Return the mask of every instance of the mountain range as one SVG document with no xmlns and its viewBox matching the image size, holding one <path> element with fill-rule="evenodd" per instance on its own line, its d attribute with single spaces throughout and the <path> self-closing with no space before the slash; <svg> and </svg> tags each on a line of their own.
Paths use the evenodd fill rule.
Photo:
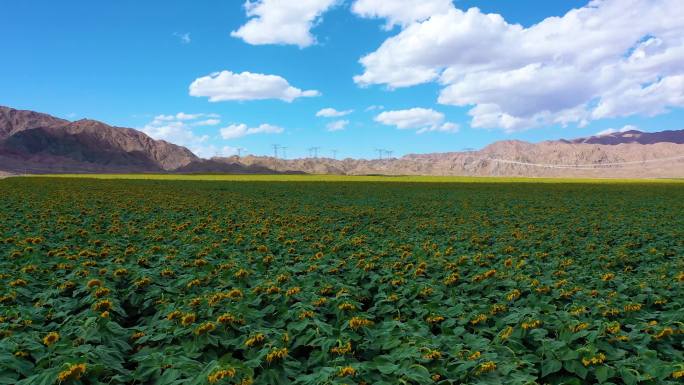
<svg viewBox="0 0 684 385">
<path fill-rule="evenodd" d="M 17 110 L 6 107 L 0 107 L 0 171 L 12 173 L 94 173 L 183 172 L 204 171 L 242 173 L 271 172 L 258 166 L 253 167 L 201 159 L 186 148 L 160 140 L 155 140 L 136 129 L 115 127 L 93 120 L 81 120 L 72 122 L 36 112 Z"/>
<path fill-rule="evenodd" d="M 575 139 L 565 139 L 535 143 L 511 140 L 496 142 L 480 150 L 429 154 L 411 154 L 398 158 L 369 160 L 348 158 L 340 160 L 326 158 L 280 159 L 258 156 L 200 158 L 184 147 L 152 138 L 135 129 L 115 127 L 93 120 L 81 120 L 72 122 L 45 114 L 0 107 L 0 173 L 241 173 L 297 173 L 363 175 L 375 174 L 392 175 L 437 175 L 562 177 L 684 178 L 684 130 L 655 132 L 650 133 L 633 130 Z"/>
</svg>

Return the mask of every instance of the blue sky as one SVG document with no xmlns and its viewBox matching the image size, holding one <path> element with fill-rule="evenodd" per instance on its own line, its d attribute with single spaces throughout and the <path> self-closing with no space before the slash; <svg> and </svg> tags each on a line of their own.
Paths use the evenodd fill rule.
<svg viewBox="0 0 684 385">
<path fill-rule="evenodd" d="M 93 118 L 114 125 L 144 129 L 149 135 L 185 145 L 204 156 L 232 154 L 239 147 L 246 153 L 272 154 L 272 144 L 287 147 L 287 157 L 306 156 L 308 147 L 321 147 L 320 154 L 329 156 L 334 148 L 340 157 L 374 157 L 376 147 L 392 150 L 395 155 L 479 148 L 499 139 L 539 140 L 585 136 L 605 130 L 633 126 L 645 131 L 681 129 L 684 116 L 682 15 L 676 0 L 602 0 L 587 6 L 587 1 L 423 0 L 434 5 L 423 14 L 408 0 L 310 0 L 299 2 L 257 0 L 249 7 L 239 0 L 175 1 L 68 1 L 29 0 L 6 2 L 0 15 L 0 34 L 5 37 L 0 70 L 0 105 L 39 111 L 70 119 Z M 343 116 L 315 116 L 325 108 L 351 112 Z M 299 10 L 281 4 L 307 3 Z M 633 12 L 615 13 L 618 6 Z M 224 71 L 224 78 L 210 75 Z"/>
</svg>

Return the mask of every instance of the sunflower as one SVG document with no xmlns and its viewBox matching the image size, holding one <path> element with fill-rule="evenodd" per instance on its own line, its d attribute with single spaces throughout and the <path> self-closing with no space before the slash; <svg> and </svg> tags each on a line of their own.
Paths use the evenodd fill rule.
<svg viewBox="0 0 684 385">
<path fill-rule="evenodd" d="M 338 377 L 349 377 L 354 376 L 356 375 L 356 371 L 353 367 L 349 366 L 347 366 L 339 369 L 338 373 Z"/>
<path fill-rule="evenodd" d="M 477 369 L 476 370 L 476 374 L 479 375 L 494 371 L 497 367 L 496 363 L 492 361 L 488 361 L 479 365 Z"/>
<path fill-rule="evenodd" d="M 202 324 L 195 330 L 195 334 L 200 335 L 206 334 L 211 332 L 215 330 L 216 328 L 215 324 L 212 322 L 206 322 Z"/>
<path fill-rule="evenodd" d="M 60 383 L 71 380 L 79 380 L 85 373 L 87 369 L 86 364 L 82 363 L 80 364 L 70 365 L 69 368 L 59 373 L 58 378 Z"/>
<path fill-rule="evenodd" d="M 235 376 L 236 374 L 236 370 L 231 368 L 227 369 L 223 369 L 212 372 L 214 373 L 209 374 L 207 378 L 209 383 L 212 384 L 216 383 L 220 381 L 225 378 L 231 378 Z"/>
<path fill-rule="evenodd" d="M 43 344 L 47 346 L 50 346 L 59 341 L 60 337 L 59 333 L 55 332 L 49 332 L 43 339 Z"/>
<path fill-rule="evenodd" d="M 181 324 L 184 326 L 188 326 L 192 324 L 196 321 L 196 315 L 193 313 L 187 313 L 181 317 Z"/>
<path fill-rule="evenodd" d="M 288 356 L 288 349 L 286 348 L 274 348 L 267 354 L 266 358 L 267 362 L 271 363 L 272 362 L 277 360 L 281 360 Z"/>
<path fill-rule="evenodd" d="M 249 338 L 245 341 L 245 346 L 249 347 L 253 347 L 262 344 L 265 340 L 265 336 L 261 333 L 259 333 Z"/>
</svg>

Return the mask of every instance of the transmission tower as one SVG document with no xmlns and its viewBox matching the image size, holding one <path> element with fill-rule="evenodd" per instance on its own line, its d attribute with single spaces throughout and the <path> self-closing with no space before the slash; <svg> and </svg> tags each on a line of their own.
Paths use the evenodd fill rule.
<svg viewBox="0 0 684 385">
<path fill-rule="evenodd" d="M 386 151 L 383 149 L 375 149 L 375 150 L 378 154 L 378 159 L 381 160 L 383 159 L 383 153 Z"/>
<path fill-rule="evenodd" d="M 312 147 L 308 149 L 309 151 L 309 156 L 312 158 L 318 158 L 318 150 L 320 150 L 320 147 Z"/>
<path fill-rule="evenodd" d="M 337 157 L 338 150 L 332 149 L 334 150 L 331 150 L 333 156 L 333 160 L 334 158 L 336 161 Z"/>
<path fill-rule="evenodd" d="M 288 147 L 286 147 L 280 146 L 282 147 L 278 147 L 282 150 L 282 157 L 283 159 L 287 159 L 287 155 L 286 151 Z"/>
<path fill-rule="evenodd" d="M 387 158 L 387 159 L 391 159 L 392 157 L 393 151 L 391 150 L 385 150 L 385 154 Z"/>
<path fill-rule="evenodd" d="M 274 158 L 277 159 L 278 157 L 278 149 L 281 147 L 277 144 L 273 144 L 272 146 L 274 153 Z"/>
</svg>

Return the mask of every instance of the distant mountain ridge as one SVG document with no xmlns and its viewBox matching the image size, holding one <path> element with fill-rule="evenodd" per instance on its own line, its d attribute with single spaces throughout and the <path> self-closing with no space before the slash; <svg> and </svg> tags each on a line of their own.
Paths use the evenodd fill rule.
<svg viewBox="0 0 684 385">
<path fill-rule="evenodd" d="M 151 138 L 138 130 L 110 126 L 94 120 L 81 120 L 72 122 L 36 112 L 0 107 L 0 175 L 8 173 L 136 173 L 140 172 L 183 173 L 299 173 L 355 175 L 381 174 L 392 175 L 430 175 L 559 177 L 684 178 L 684 130 L 647 133 L 634 130 L 569 140 L 565 139 L 535 143 L 513 140 L 495 142 L 480 150 L 457 152 L 406 155 L 400 158 L 370 160 L 362 159 L 349 159 L 310 158 L 286 160 L 259 156 L 200 158 L 184 147 Z"/>
<path fill-rule="evenodd" d="M 209 166 L 213 172 L 250 173 L 257 172 L 252 168 L 237 164 L 231 165 L 223 163 L 216 165 L 209 165 L 186 148 L 160 140 L 156 140 L 137 130 L 129 128 L 114 127 L 98 121 L 86 119 L 72 122 L 36 112 L 17 110 L 6 107 L 0 107 L 0 170 L 10 172 L 52 173 L 57 172 L 171 172 L 183 169 L 205 171 L 202 166 Z M 267 171 L 260 168 L 255 168 L 260 172 Z"/>
<path fill-rule="evenodd" d="M 224 158 L 217 158 L 216 161 L 237 162 L 281 170 L 296 171 L 315 174 L 367 175 L 371 174 L 404 175 L 500 176 L 533 177 L 648 178 L 684 178 L 684 130 L 650 133 L 632 131 L 572 140 L 561 140 L 532 143 L 516 140 L 507 140 L 495 142 L 480 150 L 457 152 L 406 155 L 400 158 L 368 160 L 360 159 L 347 159 L 311 158 L 287 160 L 253 156 Z"/>
</svg>

